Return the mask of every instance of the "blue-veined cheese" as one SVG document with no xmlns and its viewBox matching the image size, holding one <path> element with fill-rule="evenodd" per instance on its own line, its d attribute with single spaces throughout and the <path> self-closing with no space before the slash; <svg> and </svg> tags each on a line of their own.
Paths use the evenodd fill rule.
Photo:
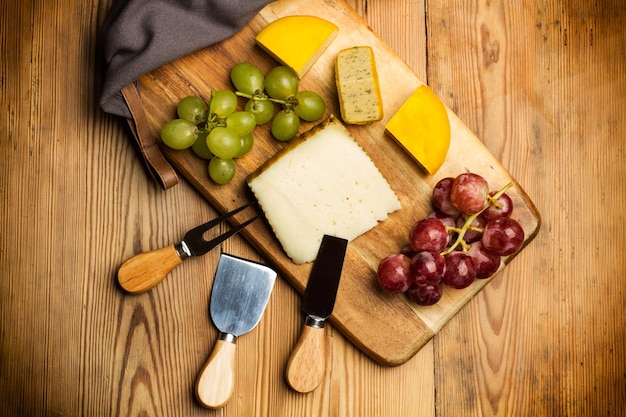
<svg viewBox="0 0 626 417">
<path fill-rule="evenodd" d="M 376 226 L 378 222 L 387 219 L 388 214 L 400 209 L 400 202 L 388 183 L 370 158 L 340 121 L 332 117 L 328 121 L 316 127 L 284 148 L 248 177 L 247 182 L 284 250 L 294 263 L 301 264 L 315 260 L 324 234 L 352 240 Z"/>
<path fill-rule="evenodd" d="M 340 107 L 341 115 L 344 122 L 350 124 L 366 124 L 383 119 L 383 107 L 373 49 L 368 46 L 357 46 L 342 50 L 336 55 L 335 76 Z"/>
</svg>

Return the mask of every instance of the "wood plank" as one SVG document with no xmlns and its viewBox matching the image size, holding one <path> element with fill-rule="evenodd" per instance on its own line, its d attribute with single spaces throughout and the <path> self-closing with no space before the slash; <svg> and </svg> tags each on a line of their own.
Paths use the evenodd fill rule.
<svg viewBox="0 0 626 417">
<path fill-rule="evenodd" d="M 439 34 L 429 38 L 429 77 L 435 89 L 522 183 L 539 204 L 545 224 L 535 240 L 519 257 L 440 332 L 435 342 L 438 396 L 436 413 L 440 415 L 610 415 L 623 413 L 625 347 L 624 291 L 615 287 L 624 262 L 624 239 L 612 240 L 610 230 L 623 229 L 624 214 L 621 206 L 626 192 L 623 133 L 626 123 L 623 109 L 610 103 L 623 103 L 626 98 L 626 60 L 621 52 L 626 42 L 619 21 L 625 18 L 624 6 L 615 2 L 596 3 L 577 1 L 566 4 L 546 3 L 528 7 L 516 2 L 429 2 L 428 17 L 429 32 Z"/>
<path fill-rule="evenodd" d="M 237 35 L 219 44 L 184 57 L 154 71 L 140 80 L 143 102 L 153 129 L 156 133 L 165 122 L 173 117 L 175 106 L 179 99 L 189 94 L 198 94 L 206 98 L 211 89 L 230 88 L 229 69 L 238 62 L 251 60 L 265 71 L 276 63 L 254 44 L 254 35 L 268 23 L 279 17 L 292 14 L 313 14 L 334 21 L 340 28 L 338 37 L 301 82 L 301 88 L 316 91 L 324 97 L 330 114 L 338 114 L 336 91 L 334 84 L 334 57 L 340 49 L 366 43 L 374 47 L 386 116 L 381 122 L 365 127 L 348 126 L 352 135 L 372 158 L 401 200 L 404 209 L 391 215 L 387 220 L 350 244 L 332 321 L 350 340 L 379 363 L 392 366 L 406 362 L 468 301 L 490 280 L 480 280 L 464 291 L 449 290 L 435 307 L 419 308 L 404 297 L 390 296 L 381 291 L 376 281 L 376 266 L 385 254 L 396 252 L 405 245 L 410 225 L 433 210 L 429 199 L 432 188 L 439 179 L 471 170 L 485 176 L 494 191 L 515 180 L 453 112 L 449 113 L 452 131 L 451 148 L 447 161 L 435 176 L 428 176 L 384 133 L 384 125 L 415 88 L 423 83 L 407 65 L 343 3 L 331 2 L 311 3 L 296 1 L 279 1 L 270 4 L 246 27 Z M 254 151 L 245 157 L 237 160 L 238 172 L 234 180 L 225 186 L 217 185 L 208 180 L 206 164 L 190 151 L 183 152 L 166 150 L 166 155 L 183 174 L 219 211 L 228 211 L 252 199 L 243 179 L 284 145 L 270 138 L 265 125 L 257 136 Z M 270 229 L 265 223 L 257 222 L 247 228 L 243 233 L 299 292 L 304 291 L 311 264 L 295 265 L 285 255 Z M 516 208 L 515 216 L 525 229 L 528 243 L 539 228 L 540 220 L 536 208 L 518 183 L 510 192 Z M 234 223 L 240 223 L 249 217 L 247 213 L 237 217 Z"/>
</svg>

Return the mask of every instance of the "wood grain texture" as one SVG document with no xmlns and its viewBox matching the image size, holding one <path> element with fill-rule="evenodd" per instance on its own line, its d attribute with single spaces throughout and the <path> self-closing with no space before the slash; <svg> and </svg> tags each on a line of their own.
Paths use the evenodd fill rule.
<svg viewBox="0 0 626 417">
<path fill-rule="evenodd" d="M 327 355 L 325 336 L 325 327 L 316 327 L 305 325 L 302 329 L 299 338 L 292 351 L 286 365 L 286 379 L 290 386 L 295 390 L 302 393 L 307 393 L 312 391 L 318 387 L 325 375 L 326 366 L 328 354 Z"/>
<path fill-rule="evenodd" d="M 624 367 L 626 330 L 624 309 L 625 293 L 620 287 L 624 245 L 622 238 L 613 239 L 610 230 L 622 229 L 626 166 L 623 130 L 626 120 L 622 107 L 626 94 L 625 39 L 617 22 L 625 16 L 624 4 L 616 2 L 537 3 L 532 6 L 513 3 L 447 1 L 429 3 L 428 20 L 429 33 L 442 35 L 429 37 L 429 75 L 434 88 L 521 182 L 538 203 L 545 224 L 533 243 L 503 275 L 499 276 L 441 333 L 435 344 L 438 387 L 446 393 L 437 400 L 440 415 L 622 415 L 626 396 Z M 444 376 L 452 374 L 467 383 L 459 384 Z"/>
<path fill-rule="evenodd" d="M 301 329 L 300 296 L 284 279 L 277 280 L 264 317 L 255 331 L 238 340 L 236 395 L 223 411 L 207 411 L 194 400 L 194 381 L 217 336 L 208 317 L 208 293 L 220 250 L 184 263 L 155 290 L 136 296 L 125 295 L 115 284 L 115 271 L 130 255 L 178 242 L 186 230 L 215 216 L 216 212 L 187 181 L 164 193 L 151 181 L 120 121 L 102 114 L 95 105 L 103 71 L 97 32 L 111 1 L 7 1 L 1 6 L 0 141 L 0 416 L 11 416 L 354 416 L 623 415 L 626 387 L 626 314 L 622 279 L 626 246 L 619 234 L 624 225 L 625 171 L 626 36 L 622 28 L 626 13 L 621 2 L 466 2 L 421 2 L 398 0 L 350 0 L 350 5 L 445 101 L 526 189 L 542 214 L 543 226 L 535 241 L 408 362 L 394 369 L 377 365 L 330 325 L 327 340 L 330 355 L 326 378 L 315 392 L 305 395 L 292 392 L 284 379 L 285 363 Z M 222 251 L 261 261 L 265 260 L 240 236 L 222 245 Z"/>
</svg>

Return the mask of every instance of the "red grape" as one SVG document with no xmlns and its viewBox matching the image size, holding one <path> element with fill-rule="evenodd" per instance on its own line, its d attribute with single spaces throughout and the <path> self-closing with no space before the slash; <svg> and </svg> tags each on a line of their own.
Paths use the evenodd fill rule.
<svg viewBox="0 0 626 417">
<path fill-rule="evenodd" d="M 487 197 L 489 191 L 487 182 L 482 176 L 471 173 L 464 173 L 456 177 L 453 182 L 450 194 L 450 199 L 453 205 L 466 214 L 474 214 L 479 212 L 486 207 Z"/>
<path fill-rule="evenodd" d="M 409 234 L 409 242 L 412 248 L 417 252 L 426 250 L 440 252 L 445 248 L 449 240 L 449 235 L 447 230 L 443 223 L 439 219 L 431 218 L 425 218 L 415 223 L 411 228 Z"/>
<path fill-rule="evenodd" d="M 378 282 L 385 291 L 392 293 L 398 293 L 405 292 L 409 287 L 411 283 L 410 272 L 411 259 L 407 256 L 403 254 L 393 254 L 384 258 L 379 264 L 377 271 Z"/>
<path fill-rule="evenodd" d="M 518 251 L 521 247 L 524 241 L 524 231 L 520 224 L 512 218 L 504 217 L 489 221 L 484 230 L 482 238 L 482 243 L 485 248 L 494 253 L 501 256 L 508 256 Z"/>
<path fill-rule="evenodd" d="M 503 193 L 496 201 L 499 207 L 492 204 L 487 207 L 481 214 L 488 220 L 493 220 L 497 218 L 504 217 L 508 217 L 511 215 L 513 208 L 513 204 L 509 194 Z M 489 192 L 489 195 L 493 197 L 497 192 Z"/>
<path fill-rule="evenodd" d="M 492 276 L 499 268 L 501 264 L 501 257 L 498 255 L 486 249 L 482 244 L 483 243 L 479 241 L 472 244 L 467 252 L 473 259 L 476 271 L 476 278 L 483 279 Z"/>
<path fill-rule="evenodd" d="M 459 209 L 453 205 L 450 199 L 450 197 L 453 181 L 454 183 L 454 178 L 450 177 L 446 177 L 441 180 L 437 183 L 433 189 L 432 196 L 432 202 L 435 207 L 440 211 L 450 216 L 457 217 L 460 213 Z"/>
<path fill-rule="evenodd" d="M 418 285 L 431 285 L 438 284 L 441 280 L 445 271 L 446 262 L 444 257 L 437 252 L 431 251 L 420 251 L 411 259 L 410 276 L 413 282 Z"/>
<path fill-rule="evenodd" d="M 435 218 L 440 220 L 448 230 L 448 242 L 446 246 L 455 240 L 457 232 L 456 230 L 456 222 L 455 218 L 444 213 L 440 211 L 436 210 L 429 214 L 426 218 Z"/>
<path fill-rule="evenodd" d="M 408 297 L 417 304 L 426 306 L 435 304 L 440 300 L 443 292 L 443 287 L 442 282 L 438 284 L 421 286 L 421 285 L 414 284 L 408 289 L 407 294 Z"/>
<path fill-rule="evenodd" d="M 436 210 L 436 211 L 431 212 L 427 217 L 428 218 L 435 218 L 439 220 L 447 227 L 456 227 L 456 221 L 454 216 L 451 216 L 441 211 Z"/>
<path fill-rule="evenodd" d="M 446 269 L 443 278 L 444 283 L 454 288 L 461 289 L 466 287 L 473 283 L 476 277 L 476 272 L 474 263 L 471 257 L 466 253 L 457 251 L 449 254 L 445 257 L 446 261 Z"/>
</svg>

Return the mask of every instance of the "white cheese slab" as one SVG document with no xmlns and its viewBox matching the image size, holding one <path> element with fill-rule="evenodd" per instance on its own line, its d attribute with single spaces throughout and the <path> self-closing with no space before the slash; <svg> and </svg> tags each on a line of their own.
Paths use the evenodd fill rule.
<svg viewBox="0 0 626 417">
<path fill-rule="evenodd" d="M 282 247 L 295 264 L 299 264 L 314 261 L 324 234 L 352 240 L 376 226 L 380 221 L 384 221 L 389 214 L 401 208 L 400 201 L 371 159 L 352 137 L 344 125 L 332 117 L 328 122 L 312 130 L 310 134 L 299 139 L 276 155 L 249 177 L 248 183 Z"/>
</svg>

